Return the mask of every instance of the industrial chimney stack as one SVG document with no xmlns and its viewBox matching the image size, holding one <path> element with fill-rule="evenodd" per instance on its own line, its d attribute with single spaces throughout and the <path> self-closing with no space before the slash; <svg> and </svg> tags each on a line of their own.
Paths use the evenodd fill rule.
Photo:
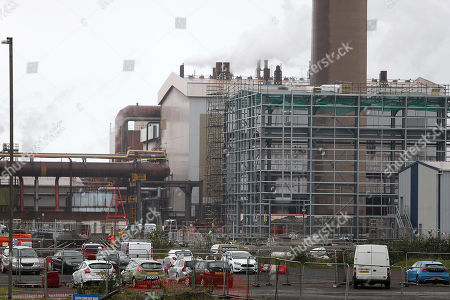
<svg viewBox="0 0 450 300">
<path fill-rule="evenodd" d="M 268 82 L 270 78 L 270 69 L 268 67 L 268 60 L 264 60 L 264 64 L 263 77 L 264 81 Z"/>
<path fill-rule="evenodd" d="M 367 0 L 313 0 L 312 54 L 310 71 L 311 75 L 311 84 L 317 86 L 339 82 L 365 83 L 367 78 Z"/>
</svg>

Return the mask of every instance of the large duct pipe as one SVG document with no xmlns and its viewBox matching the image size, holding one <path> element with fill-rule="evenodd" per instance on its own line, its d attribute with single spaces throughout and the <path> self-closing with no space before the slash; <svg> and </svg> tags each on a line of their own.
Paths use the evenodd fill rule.
<svg viewBox="0 0 450 300">
<path fill-rule="evenodd" d="M 365 83 L 367 76 L 367 0 L 313 0 L 312 54 L 310 71 L 311 77 L 311 84 L 315 86 L 319 86 L 323 84 L 331 84 L 337 82 Z"/>
<path fill-rule="evenodd" d="M 127 122 L 136 120 L 137 122 L 142 120 L 149 121 L 160 122 L 160 106 L 150 106 L 130 105 L 120 110 L 115 119 L 115 153 L 123 153 L 128 151 L 127 146 L 128 131 Z"/>
<path fill-rule="evenodd" d="M 161 180 L 168 176 L 171 171 L 166 163 L 142 163 L 120 162 L 114 163 L 86 162 L 30 162 L 16 161 L 13 165 L 14 170 L 8 169 L 8 161 L 0 161 L 0 168 L 6 170 L 12 171 L 15 176 L 52 177 L 104 177 L 125 178 L 129 178 L 132 173 L 137 173 L 146 174 L 147 180 Z"/>
</svg>

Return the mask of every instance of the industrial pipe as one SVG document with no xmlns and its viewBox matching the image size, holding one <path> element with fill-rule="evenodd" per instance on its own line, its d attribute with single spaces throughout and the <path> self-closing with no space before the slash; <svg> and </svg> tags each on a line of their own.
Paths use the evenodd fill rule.
<svg viewBox="0 0 450 300">
<path fill-rule="evenodd" d="M 130 177 L 132 173 L 146 174 L 147 180 L 161 180 L 168 176 L 171 171 L 166 163 L 144 163 L 122 162 L 101 163 L 97 162 L 83 163 L 85 162 L 34 162 L 16 161 L 13 165 L 13 170 L 8 169 L 8 161 L 0 161 L 0 169 L 9 170 L 15 176 L 26 176 L 57 177 L 70 177 L 71 175 L 74 177 L 105 177 L 128 178 Z"/>
<path fill-rule="evenodd" d="M 143 156 L 139 158 L 148 158 L 158 160 L 167 160 L 166 153 L 164 150 L 152 151 L 154 150 L 129 150 L 124 154 L 83 154 L 59 153 L 14 153 L 14 157 L 22 157 L 45 158 L 74 158 L 107 159 L 127 159 Z M 0 157 L 9 157 L 9 153 L 0 153 Z"/>
<path fill-rule="evenodd" d="M 59 177 L 55 177 L 55 208 L 57 212 L 59 209 L 60 202 L 59 201 Z"/>
<path fill-rule="evenodd" d="M 127 151 L 127 134 L 128 130 L 127 126 L 125 126 L 128 121 L 141 120 L 152 121 L 159 122 L 161 117 L 161 110 L 160 106 L 150 106 L 130 105 L 120 110 L 115 119 L 115 152 L 118 153 Z"/>
</svg>

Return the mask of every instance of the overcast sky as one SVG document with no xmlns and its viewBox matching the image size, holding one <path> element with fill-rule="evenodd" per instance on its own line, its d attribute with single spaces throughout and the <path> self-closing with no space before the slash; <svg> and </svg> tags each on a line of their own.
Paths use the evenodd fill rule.
<svg viewBox="0 0 450 300">
<path fill-rule="evenodd" d="M 215 61 L 230 61 L 233 74 L 253 75 L 257 59 L 269 59 L 271 67 L 281 62 L 285 76 L 306 77 L 311 47 L 311 0 L 63 0 L 0 0 L 0 38 L 14 37 L 15 101 L 15 141 L 21 145 L 21 150 L 45 152 L 76 152 L 109 153 L 109 128 L 119 110 L 129 104 L 157 105 L 157 90 L 171 72 L 178 72 L 179 63 L 186 63 L 186 74 L 208 75 Z M 377 20 L 375 30 L 368 32 L 368 77 L 378 77 L 379 70 L 388 70 L 389 78 L 414 79 L 421 76 L 439 83 L 449 83 L 450 15 L 450 1 L 434 0 L 369 0 L 368 20 Z M 0 45 L 0 133 L 0 143 L 9 142 L 8 85 L 8 45 Z M 134 61 L 133 70 L 124 71 L 124 60 Z"/>
</svg>

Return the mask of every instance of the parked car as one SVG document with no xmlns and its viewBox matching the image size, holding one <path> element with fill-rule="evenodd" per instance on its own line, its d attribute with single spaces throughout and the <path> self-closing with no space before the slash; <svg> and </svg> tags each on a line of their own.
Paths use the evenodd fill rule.
<svg viewBox="0 0 450 300">
<path fill-rule="evenodd" d="M 84 260 L 81 264 L 77 270 L 72 274 L 72 283 L 79 286 L 83 287 L 88 284 L 97 283 L 106 280 L 107 276 L 115 277 L 116 272 L 112 264 L 108 262 L 99 260 Z"/>
<path fill-rule="evenodd" d="M 228 251 L 223 255 L 222 260 L 226 261 L 229 265 L 233 273 L 243 272 L 247 272 L 247 271 L 255 273 L 257 272 L 257 263 L 255 259 L 249 252 L 245 251 L 236 251 Z"/>
<path fill-rule="evenodd" d="M 95 243 L 86 243 L 81 246 L 82 253 L 84 258 L 88 260 L 96 260 L 96 254 L 98 253 L 99 249 L 105 249 L 105 246 L 101 244 Z"/>
<path fill-rule="evenodd" d="M 12 261 L 12 271 L 15 272 L 19 271 L 24 273 L 28 272 L 36 274 L 39 274 L 41 269 L 41 263 L 35 250 L 30 247 L 26 246 L 13 246 Z M 1 262 L 1 270 L 4 274 L 8 270 L 10 258 L 9 248 L 5 248 L 2 255 Z"/>
<path fill-rule="evenodd" d="M 432 282 L 433 283 L 443 283 L 449 286 L 450 280 L 449 273 L 447 269 L 441 262 L 433 261 L 418 261 L 411 266 L 406 272 L 407 274 L 407 278 L 408 282 L 415 282 L 415 284 Z"/>
<path fill-rule="evenodd" d="M 176 263 L 177 259 L 179 259 L 181 258 L 187 261 L 193 260 L 192 259 L 192 252 L 189 250 L 175 249 L 173 249 L 169 251 L 167 255 L 164 259 L 162 264 L 166 264 L 172 266 Z"/>
<path fill-rule="evenodd" d="M 194 264 L 198 261 L 192 260 L 178 259 L 174 264 L 167 272 L 168 272 L 168 277 L 170 278 L 174 278 L 178 280 L 184 278 L 188 281 L 186 281 L 186 285 L 190 285 L 190 280 L 189 276 L 193 276 L 193 270 Z"/>
<path fill-rule="evenodd" d="M 138 282 L 146 281 L 150 280 L 151 281 L 157 280 L 165 278 L 165 273 L 162 265 L 160 262 L 153 260 L 131 260 L 127 267 L 121 272 L 123 283 L 130 283 L 134 285 Z"/>
<path fill-rule="evenodd" d="M 384 285 L 386 289 L 390 289 L 390 264 L 388 250 L 386 245 L 357 245 L 356 247 L 354 259 L 353 280 L 353 286 L 356 290 L 359 284 L 367 283 L 371 285 L 379 283 Z"/>
<path fill-rule="evenodd" d="M 131 260 L 126 254 L 119 250 L 113 250 L 105 249 L 97 253 L 97 259 L 107 261 L 111 263 L 117 268 L 117 263 L 119 263 L 118 267 L 119 267 L 120 271 L 124 270 Z"/>
<path fill-rule="evenodd" d="M 240 250 L 239 247 L 239 246 L 231 244 L 215 244 L 211 247 L 210 252 L 213 255 L 208 257 L 211 259 L 214 259 L 219 260 L 225 252 L 230 251 L 236 251 Z"/>
<path fill-rule="evenodd" d="M 131 258 L 134 259 L 134 258 L 151 259 L 153 258 L 153 252 L 152 243 L 148 242 L 123 242 L 121 245 L 121 251 Z"/>
<path fill-rule="evenodd" d="M 79 266 L 83 261 L 83 255 L 80 251 L 74 250 L 60 250 L 55 253 L 51 259 L 51 269 L 65 272 L 69 272 L 73 273 Z"/>
<path fill-rule="evenodd" d="M 224 278 L 225 280 L 225 286 L 228 286 L 228 288 L 232 288 L 233 284 L 233 274 L 228 265 L 225 261 L 207 260 L 203 261 L 198 261 L 195 265 L 195 276 L 193 276 L 195 279 L 195 283 L 203 287 L 206 287 L 212 285 L 215 287 L 224 285 Z"/>
</svg>

